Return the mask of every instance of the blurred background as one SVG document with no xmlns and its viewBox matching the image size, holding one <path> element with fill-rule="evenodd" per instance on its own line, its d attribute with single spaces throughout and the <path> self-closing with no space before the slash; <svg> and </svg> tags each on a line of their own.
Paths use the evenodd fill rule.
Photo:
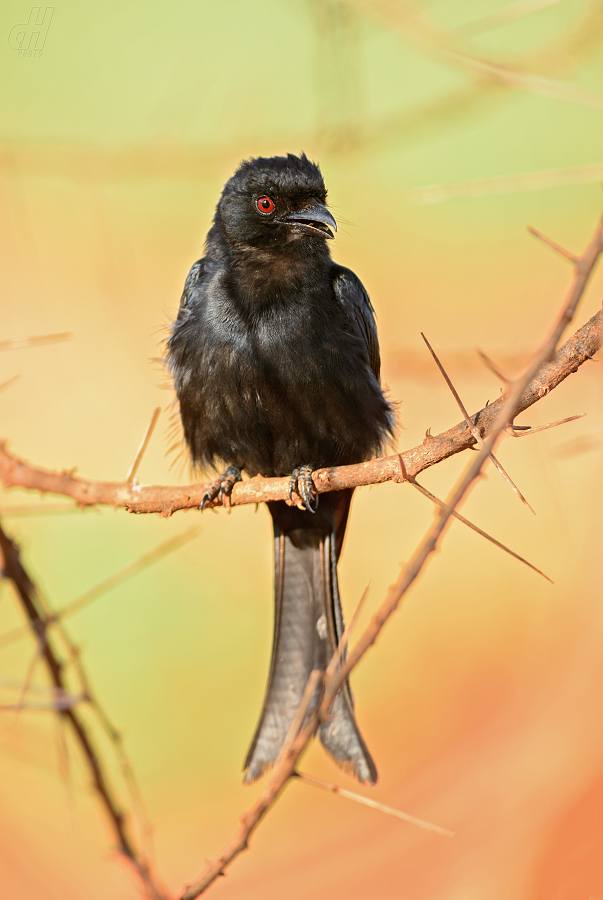
<svg viewBox="0 0 603 900">
<path fill-rule="evenodd" d="M 525 231 L 530 224 L 576 253 L 587 245 L 603 206 L 603 3 L 584 0 L 435 0 L 415 4 L 389 0 L 284 0 L 60 4 L 40 28 L 42 53 L 19 53 L 19 34 L 31 38 L 30 6 L 10 0 L 2 5 L 0 167 L 1 341 L 68 332 L 70 339 L 32 346 L 2 345 L 0 384 L 20 376 L 1 393 L 2 435 L 16 454 L 45 467 L 113 481 L 124 480 L 155 406 L 163 411 L 138 475 L 142 483 L 185 484 L 193 478 L 174 440 L 172 393 L 159 358 L 188 270 L 199 256 L 221 187 L 243 157 L 304 151 L 321 165 L 339 228 L 333 256 L 359 273 L 377 309 L 385 382 L 399 405 L 399 450 L 457 423 L 461 415 L 419 337 L 425 331 L 471 412 L 498 396 L 501 385 L 475 354 L 479 346 L 512 375 L 546 334 L 570 284 L 571 267 Z M 464 502 L 463 513 L 549 574 L 554 586 L 455 522 L 422 578 L 353 677 L 358 719 L 380 770 L 380 783 L 366 795 L 457 832 L 450 840 L 300 783 L 291 784 L 252 839 L 251 848 L 211 890 L 225 900 L 360 898 L 431 900 L 597 900 L 603 896 L 603 611 L 601 607 L 602 377 L 598 363 L 588 363 L 518 421 L 533 426 L 585 411 L 586 418 L 520 441 L 504 439 L 498 455 L 538 513 L 531 516 L 492 468 Z M 96 694 L 123 737 L 152 823 L 158 870 L 173 893 L 194 879 L 231 836 L 261 787 L 242 786 L 241 766 L 260 710 L 272 638 L 271 538 L 266 509 L 137 517 L 109 509 L 75 511 L 67 500 L 13 490 L 0 494 L 2 521 L 51 607 L 58 609 L 161 543 L 198 523 L 201 531 L 182 546 L 111 588 L 66 621 Z M 0 721 L 0 882 L 6 900 L 124 900 L 139 896 L 138 882 L 112 850 L 112 837 L 76 747 L 47 710 L 2 711 Z M 348 615 L 370 581 L 362 628 L 433 519 L 434 508 L 408 486 L 390 484 L 357 491 L 341 568 L 341 588 Z M 46 680 L 32 637 L 1 643 L 23 619 L 11 586 L 3 584 L 0 601 L 0 690 L 3 704 L 17 703 L 27 672 L 43 700 Z M 465 453 L 423 474 L 422 483 L 444 498 L 469 460 Z M 316 745 L 303 758 L 304 771 L 355 789 Z M 88 715 L 119 797 L 127 796 L 110 744 Z M 598 271 L 578 313 L 580 325 L 601 308 L 603 272 Z"/>
</svg>

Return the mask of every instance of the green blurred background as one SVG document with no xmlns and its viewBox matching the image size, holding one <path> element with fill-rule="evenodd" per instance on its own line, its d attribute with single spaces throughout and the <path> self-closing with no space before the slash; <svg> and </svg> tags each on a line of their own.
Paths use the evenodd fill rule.
<svg viewBox="0 0 603 900">
<path fill-rule="evenodd" d="M 155 406 L 164 410 L 138 476 L 145 483 L 186 483 L 192 476 L 174 441 L 172 393 L 161 365 L 162 345 L 189 267 L 199 256 L 221 187 L 243 157 L 304 151 L 320 163 L 340 230 L 332 253 L 361 276 L 377 310 L 385 380 L 399 408 L 401 450 L 458 422 L 459 412 L 421 343 L 425 331 L 471 411 L 498 396 L 500 385 L 477 359 L 477 345 L 514 373 L 546 332 L 571 280 L 567 264 L 525 233 L 531 224 L 577 253 L 585 247 L 601 212 L 603 169 L 603 3 L 580 0 L 435 0 L 428 2 L 309 0 L 201 3 L 60 4 L 54 11 L 41 56 L 26 56 L 8 42 L 12 27 L 29 19 L 27 4 L 4 2 L 1 19 L 0 230 L 2 310 L 0 340 L 70 331 L 69 341 L 1 352 L 0 381 L 21 377 L 1 394 L 2 435 L 17 454 L 51 469 L 73 468 L 90 479 L 123 480 Z M 295 782 L 253 838 L 252 848 L 212 890 L 223 898 L 412 898 L 416 900 L 580 900 L 602 893 L 603 723 L 601 719 L 601 389 L 600 365 L 588 364 L 521 420 L 534 425 L 584 411 L 587 418 L 525 440 L 504 442 L 499 455 L 538 513 L 531 517 L 492 470 L 464 505 L 465 514 L 548 572 L 554 587 L 456 524 L 442 549 L 353 679 L 359 721 L 381 773 L 371 796 L 458 832 L 451 841 Z M 240 769 L 260 708 L 269 660 L 272 624 L 270 527 L 266 510 L 136 517 L 108 509 L 40 514 L 40 499 L 15 490 L 0 495 L 4 521 L 48 601 L 57 609 L 162 541 L 200 522 L 199 536 L 109 592 L 67 622 L 98 697 L 122 732 L 152 821 L 159 870 L 174 893 L 195 876 L 228 839 L 260 788 L 243 788 Z M 128 869 L 108 852 L 112 841 L 75 746 L 68 740 L 71 788 L 61 778 L 56 724 L 47 712 L 1 712 L 0 894 L 11 900 L 133 898 L 139 889 Z M 370 580 L 364 624 L 433 518 L 430 503 L 401 485 L 358 490 L 340 573 L 345 605 L 350 611 Z M 33 639 L 0 646 L 2 702 L 16 702 L 7 677 L 22 681 L 35 653 Z M 424 484 L 444 497 L 468 460 L 457 457 L 424 474 Z M 302 763 L 307 771 L 354 788 L 316 746 Z M 3 585 L 0 608 L 0 636 L 23 621 L 11 589 Z M 602 272 L 597 273 L 578 316 L 581 324 L 601 306 Z M 118 767 L 103 747 L 117 790 L 123 793 Z M 41 665 L 35 665 L 33 684 L 45 684 Z"/>
</svg>

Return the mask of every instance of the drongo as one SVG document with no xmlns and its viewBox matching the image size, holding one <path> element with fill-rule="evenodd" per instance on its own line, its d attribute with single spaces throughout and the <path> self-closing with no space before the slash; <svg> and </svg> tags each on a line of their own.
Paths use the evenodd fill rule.
<svg viewBox="0 0 603 900">
<path fill-rule="evenodd" d="M 326 669 L 344 629 L 336 572 L 353 491 L 349 490 L 313 496 L 311 474 L 314 469 L 361 462 L 379 454 L 394 432 L 394 413 L 379 384 L 380 356 L 372 305 L 362 284 L 353 272 L 332 262 L 328 245 L 338 227 L 326 204 L 326 190 L 320 169 L 305 156 L 286 156 L 245 160 L 224 186 L 206 242 L 204 257 L 194 264 L 186 280 L 179 311 L 168 341 L 167 361 L 176 387 L 184 434 L 193 464 L 206 468 L 227 466 L 203 499 L 203 505 L 229 493 L 243 470 L 250 476 L 290 476 L 290 497 L 299 497 L 297 506 L 284 501 L 267 503 L 273 521 L 275 570 L 275 622 L 271 665 L 263 708 L 245 763 L 247 783 L 256 780 L 273 765 L 296 712 L 312 669 Z M 351 692 L 346 682 L 333 704 L 331 718 L 319 727 L 319 739 L 337 764 L 365 784 L 377 781 L 377 770 L 356 723 Z"/>
</svg>

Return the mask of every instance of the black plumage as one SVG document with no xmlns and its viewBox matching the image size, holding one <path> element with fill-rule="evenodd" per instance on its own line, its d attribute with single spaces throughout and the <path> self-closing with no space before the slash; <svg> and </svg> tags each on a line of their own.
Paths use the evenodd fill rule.
<svg viewBox="0 0 603 900">
<path fill-rule="evenodd" d="M 349 509 L 351 490 L 322 495 L 318 506 L 309 493 L 308 473 L 314 468 L 359 462 L 379 453 L 393 431 L 393 414 L 379 384 L 379 351 L 373 312 L 367 293 L 354 273 L 332 262 L 327 244 L 337 226 L 326 206 L 326 192 L 320 169 L 305 157 L 287 156 L 244 161 L 224 187 L 207 240 L 205 256 L 191 268 L 168 344 L 167 360 L 177 390 L 184 433 L 193 462 L 202 467 L 225 463 L 229 468 L 214 486 L 211 496 L 231 489 L 243 469 L 250 475 L 282 476 L 294 473 L 294 487 L 304 499 L 304 509 L 270 502 L 275 536 L 275 626 L 272 663 L 264 707 L 245 765 L 248 780 L 255 780 L 273 763 L 285 737 L 312 668 L 326 668 L 343 628 L 336 569 Z M 331 721 L 322 725 L 318 736 L 337 763 L 364 782 L 375 782 L 377 772 L 355 722 L 350 692 L 347 686 L 336 701 Z"/>
</svg>

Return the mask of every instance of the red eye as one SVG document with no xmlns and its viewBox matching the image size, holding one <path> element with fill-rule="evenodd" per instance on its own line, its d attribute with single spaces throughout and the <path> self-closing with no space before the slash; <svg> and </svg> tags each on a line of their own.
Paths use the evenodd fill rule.
<svg viewBox="0 0 603 900">
<path fill-rule="evenodd" d="M 273 211 L 275 207 L 274 203 L 270 197 L 266 196 L 262 196 L 256 200 L 256 206 L 259 212 L 263 214 L 269 214 Z"/>
</svg>

